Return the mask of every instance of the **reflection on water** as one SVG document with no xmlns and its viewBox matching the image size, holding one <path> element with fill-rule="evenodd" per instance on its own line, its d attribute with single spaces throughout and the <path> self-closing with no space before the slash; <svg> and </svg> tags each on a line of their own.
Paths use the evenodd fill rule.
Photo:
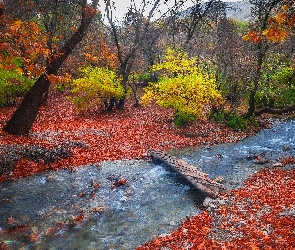
<svg viewBox="0 0 295 250">
<path fill-rule="evenodd" d="M 6 246 L 12 249 L 132 249 L 157 235 L 170 232 L 174 229 L 188 216 L 199 213 L 197 205 L 202 202 L 202 198 L 196 191 L 192 189 L 175 174 L 170 172 L 162 165 L 157 166 L 145 161 L 135 161 L 126 161 L 105 162 L 97 166 L 92 165 L 78 168 L 73 172 L 66 170 L 54 171 L 41 175 L 29 177 L 15 182 L 0 183 L 0 246 Z M 272 164 L 259 165 L 254 163 L 255 156 L 259 155 L 267 160 L 294 155 L 295 146 L 294 121 L 288 121 L 278 125 L 273 129 L 263 131 L 257 135 L 235 144 L 220 145 L 213 147 L 203 147 L 180 150 L 173 150 L 169 152 L 196 166 L 212 178 L 222 175 L 226 180 L 225 186 L 230 189 L 240 186 L 245 179 L 259 169 Z M 115 185 L 121 181 L 127 180 L 125 185 Z"/>
</svg>

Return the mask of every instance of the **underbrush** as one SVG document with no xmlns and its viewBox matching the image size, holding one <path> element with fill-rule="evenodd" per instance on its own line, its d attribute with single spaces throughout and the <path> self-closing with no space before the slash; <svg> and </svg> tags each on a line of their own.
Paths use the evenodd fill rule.
<svg viewBox="0 0 295 250">
<path fill-rule="evenodd" d="M 246 119 L 244 119 L 241 115 L 236 112 L 232 112 L 228 113 L 223 109 L 216 112 L 211 112 L 210 117 L 210 119 L 216 122 L 223 123 L 232 128 L 236 131 L 241 130 L 248 130 L 249 126 L 258 127 L 259 125 L 257 120 L 255 116 L 254 115 Z"/>
</svg>

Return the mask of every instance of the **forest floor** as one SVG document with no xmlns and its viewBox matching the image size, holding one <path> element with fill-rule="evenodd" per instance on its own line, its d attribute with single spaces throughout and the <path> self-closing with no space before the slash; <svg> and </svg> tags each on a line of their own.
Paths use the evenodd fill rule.
<svg viewBox="0 0 295 250">
<path fill-rule="evenodd" d="M 226 126 L 204 120 L 198 120 L 187 126 L 180 129 L 175 127 L 172 121 L 172 110 L 160 108 L 156 105 L 134 107 L 133 99 L 127 101 L 125 110 L 110 112 L 90 112 L 82 114 L 77 113 L 73 105 L 60 93 L 54 93 L 50 97 L 46 106 L 42 107 L 30 132 L 27 136 L 14 136 L 3 132 L 2 128 L 7 120 L 11 117 L 16 107 L 10 107 L 0 108 L 0 152 L 4 154 L 16 148 L 15 153 L 24 157 L 15 159 L 14 166 L 9 166 L 0 178 L 0 181 L 22 177 L 49 170 L 75 167 L 107 160 L 139 159 L 145 157 L 148 149 L 163 150 L 203 145 L 211 145 L 229 142 L 235 142 L 253 134 L 260 128 L 252 128 L 247 131 L 234 131 Z M 52 149 L 52 159 L 47 157 L 49 153 L 43 149 Z M 23 151 L 34 151 L 29 155 Z M 68 153 L 69 150 L 72 157 L 68 157 Z"/>
<path fill-rule="evenodd" d="M 180 129 L 174 126 L 172 120 L 172 110 L 164 109 L 154 105 L 134 107 L 132 101 L 127 101 L 125 110 L 110 112 L 90 112 L 82 114 L 77 113 L 71 103 L 59 93 L 55 93 L 50 97 L 46 106 L 42 107 L 32 129 L 27 136 L 15 136 L 4 133 L 1 129 L 13 113 L 16 107 L 0 108 L 0 159 L 2 163 L 0 173 L 0 181 L 14 180 L 41 172 L 66 168 L 71 169 L 76 167 L 108 160 L 140 159 L 146 157 L 147 149 L 168 150 L 166 149 L 216 144 L 239 141 L 255 133 L 261 129 L 270 125 L 267 119 L 261 120 L 260 128 L 251 128 L 247 131 L 234 131 L 223 124 L 202 120 L 198 120 Z M 185 221 L 179 228 L 169 235 L 159 237 L 137 249 L 276 249 L 295 249 L 295 168 L 285 168 L 294 162 L 294 158 L 283 161 L 284 168 L 275 168 L 262 170 L 250 178 L 243 187 L 224 195 L 223 199 L 215 201 L 210 201 L 208 207 L 200 214 Z"/>
</svg>

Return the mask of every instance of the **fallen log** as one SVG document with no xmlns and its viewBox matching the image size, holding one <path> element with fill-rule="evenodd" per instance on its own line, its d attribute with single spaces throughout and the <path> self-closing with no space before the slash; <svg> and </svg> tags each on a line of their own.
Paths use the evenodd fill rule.
<svg viewBox="0 0 295 250">
<path fill-rule="evenodd" d="M 226 188 L 220 183 L 216 181 L 209 178 L 208 175 L 198 170 L 195 166 L 191 165 L 184 161 L 162 151 L 152 150 L 148 150 L 148 156 L 152 157 L 154 161 L 163 163 L 171 169 L 179 174 L 196 188 L 205 194 L 206 196 L 214 198 L 219 197 L 220 193 L 226 191 Z"/>
</svg>

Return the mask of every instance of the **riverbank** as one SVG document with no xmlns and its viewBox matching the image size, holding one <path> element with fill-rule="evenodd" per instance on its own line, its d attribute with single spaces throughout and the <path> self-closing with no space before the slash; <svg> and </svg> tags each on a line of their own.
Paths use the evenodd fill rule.
<svg viewBox="0 0 295 250">
<path fill-rule="evenodd" d="M 50 97 L 46 106 L 42 107 L 35 123 L 28 136 L 13 136 L 3 132 L 2 128 L 16 108 L 0 108 L 0 149 L 2 156 L 3 163 L 0 181 L 13 180 L 49 170 L 54 170 L 67 168 L 72 169 L 78 166 L 97 163 L 107 160 L 140 159 L 144 157 L 148 149 L 165 150 L 175 148 L 180 148 L 204 145 L 211 145 L 239 141 L 255 133 L 260 129 L 268 124 L 267 120 L 262 121 L 260 128 L 251 128 L 247 131 L 234 131 L 230 128 L 220 124 L 203 120 L 198 120 L 186 127 L 179 129 L 174 126 L 172 120 L 172 110 L 163 109 L 155 105 L 144 107 L 133 107 L 132 101 L 128 101 L 125 110 L 112 112 L 91 112 L 82 115 L 76 112 L 72 104 L 63 96 L 59 93 L 54 93 Z"/>
<path fill-rule="evenodd" d="M 198 152 L 198 149 L 188 149 L 174 151 L 179 157 L 188 159 L 206 173 L 210 174 L 223 171 L 222 176 L 227 180 L 225 184 L 230 192 L 224 194 L 219 198 L 214 200 L 206 198 L 203 204 L 203 212 L 186 220 L 181 226 L 170 234 L 161 236 L 142 246 L 136 250 L 159 249 L 256 249 L 295 249 L 295 164 L 295 135 L 294 131 L 295 125 L 294 119 L 281 122 L 271 129 L 264 130 L 233 145 L 218 145 L 209 149 Z M 238 181 L 243 179 L 237 186 L 231 181 Z"/>
<path fill-rule="evenodd" d="M 131 102 L 127 104 L 125 111 L 110 113 L 90 113 L 82 115 L 77 114 L 71 104 L 59 94 L 51 97 L 47 106 L 42 108 L 29 136 L 12 136 L 0 131 L 0 144 L 1 156 L 8 163 L 11 158 L 14 165 L 9 165 L 7 172 L 2 174 L 1 181 L 18 179 L 26 176 L 57 169 L 72 169 L 86 164 L 99 163 L 105 160 L 130 159 L 143 158 L 148 148 L 164 150 L 204 145 L 211 145 L 238 141 L 256 133 L 260 129 L 269 125 L 267 120 L 261 120 L 261 128 L 253 128 L 248 131 L 238 132 L 219 124 L 199 120 L 187 127 L 180 129 L 175 128 L 171 121 L 172 111 L 153 106 L 134 108 Z M 241 187 L 215 201 L 207 199 L 202 213 L 189 218 L 177 229 L 170 234 L 160 236 L 138 248 L 138 250 L 145 249 L 247 249 L 294 249 L 295 236 L 295 180 L 294 159 L 290 157 L 278 161 L 281 165 L 269 167 L 261 170 L 249 178 L 247 182 Z M 94 213 L 103 213 L 106 217 L 103 204 L 98 206 L 92 201 L 101 201 L 100 197 L 94 198 L 92 189 L 101 190 L 94 181 L 89 187 L 88 178 L 82 188 L 87 188 L 85 192 L 80 190 L 80 184 L 74 187 L 79 189 L 67 200 L 60 203 L 67 209 L 51 209 L 50 214 L 59 217 L 58 224 L 53 220 L 53 226 L 47 226 L 42 232 L 41 220 L 37 220 L 36 225 L 26 221 L 26 216 L 22 217 L 28 228 L 21 227 L 14 217 L 8 217 L 6 222 L 11 230 L 10 234 L 18 233 L 23 230 L 29 245 L 37 242 L 41 237 L 49 238 L 54 235 L 58 238 L 59 232 L 68 229 L 74 225 L 78 227 L 88 220 L 86 215 Z M 81 199 L 81 204 L 85 204 L 84 198 L 92 204 L 82 215 L 77 208 L 74 214 L 74 224 L 59 219 L 71 205 L 71 199 L 76 199 L 75 204 Z M 14 108 L 0 108 L 1 128 L 13 112 Z M 56 186 L 57 179 L 50 175 L 43 180 L 40 176 L 42 184 Z M 6 243 L 0 242 L 0 247 L 8 249 L 11 243 L 8 239 Z M 12 201 L 8 198 L 2 201 L 8 206 Z M 6 236 L 5 230 L 0 230 L 0 235 Z M 126 194 L 131 195 L 127 185 Z M 62 188 L 59 192 L 69 192 Z M 40 214 L 47 217 L 47 213 Z M 76 181 L 81 182 L 78 176 Z M 108 187 L 107 192 L 112 189 Z"/>
<path fill-rule="evenodd" d="M 295 171 L 293 165 L 291 169 L 271 168 L 262 170 L 254 175 L 240 188 L 221 198 L 214 201 L 206 201 L 207 208 L 201 214 L 187 219 L 179 228 L 168 235 L 161 236 L 142 246 L 137 248 L 137 250 L 184 249 L 227 249 L 253 250 L 272 249 L 295 249 Z"/>
</svg>

